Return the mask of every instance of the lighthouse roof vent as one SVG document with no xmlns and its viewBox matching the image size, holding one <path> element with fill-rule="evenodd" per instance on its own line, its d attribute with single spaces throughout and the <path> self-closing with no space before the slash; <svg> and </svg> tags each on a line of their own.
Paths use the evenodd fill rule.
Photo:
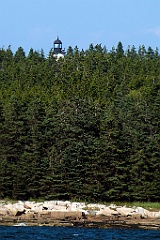
<svg viewBox="0 0 160 240">
<path fill-rule="evenodd" d="M 57 38 L 54 42 L 54 44 L 62 44 L 61 40 L 57 37 Z"/>
</svg>

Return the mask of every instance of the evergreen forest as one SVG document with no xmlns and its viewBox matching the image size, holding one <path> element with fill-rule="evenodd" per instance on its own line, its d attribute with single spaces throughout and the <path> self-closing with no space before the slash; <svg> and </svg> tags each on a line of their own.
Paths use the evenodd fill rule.
<svg viewBox="0 0 160 240">
<path fill-rule="evenodd" d="M 6 198 L 22 200 L 31 199 L 91 201 L 160 201 L 160 55 L 157 47 L 154 51 L 151 47 L 139 46 L 138 50 L 133 46 L 129 46 L 125 51 L 121 42 L 108 51 L 105 46 L 90 44 L 87 50 L 79 50 L 77 46 L 73 48 L 69 46 L 64 57 L 56 61 L 52 48 L 46 57 L 43 50 L 37 51 L 31 48 L 27 55 L 21 46 L 14 54 L 10 47 L 0 49 L 0 199 Z"/>
</svg>

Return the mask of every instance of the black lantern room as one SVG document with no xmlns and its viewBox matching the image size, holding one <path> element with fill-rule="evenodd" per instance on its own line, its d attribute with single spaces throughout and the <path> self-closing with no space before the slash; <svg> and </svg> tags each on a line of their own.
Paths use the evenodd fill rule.
<svg viewBox="0 0 160 240">
<path fill-rule="evenodd" d="M 57 38 L 54 42 L 54 54 L 57 54 L 62 53 L 62 44 L 61 40 L 57 37 Z"/>
</svg>

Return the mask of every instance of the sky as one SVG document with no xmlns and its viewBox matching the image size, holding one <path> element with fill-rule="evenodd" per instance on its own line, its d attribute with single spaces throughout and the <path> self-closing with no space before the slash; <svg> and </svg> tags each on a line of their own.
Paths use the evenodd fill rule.
<svg viewBox="0 0 160 240">
<path fill-rule="evenodd" d="M 11 44 L 11 50 L 15 53 L 19 47 L 22 47 L 27 54 L 31 48 L 37 51 L 44 50 L 45 55 L 47 55 L 53 46 L 54 41 L 58 35 L 63 44 L 63 48 L 67 50 L 69 46 L 73 47 L 78 46 L 79 50 L 88 49 L 91 42 L 93 45 L 100 44 L 105 45 L 108 51 L 117 46 L 118 42 L 121 40 L 124 50 L 133 45 L 138 49 L 140 45 L 145 45 L 146 48 L 151 47 L 155 50 L 157 46 L 160 50 L 160 0 L 0 0 L 0 48 L 7 48 Z"/>
</svg>

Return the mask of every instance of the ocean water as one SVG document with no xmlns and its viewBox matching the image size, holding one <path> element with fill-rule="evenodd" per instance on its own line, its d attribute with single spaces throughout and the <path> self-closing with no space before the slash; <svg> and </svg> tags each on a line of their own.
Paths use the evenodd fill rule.
<svg viewBox="0 0 160 240">
<path fill-rule="evenodd" d="M 108 229 L 84 228 L 62 227 L 34 227 L 20 226 L 8 227 L 0 226 L 0 240 L 35 240 L 90 240 L 127 240 L 125 239 L 134 240 L 156 240 L 160 239 L 160 231 L 158 230 L 144 230 L 136 229 L 138 230 L 118 229 Z"/>
</svg>

